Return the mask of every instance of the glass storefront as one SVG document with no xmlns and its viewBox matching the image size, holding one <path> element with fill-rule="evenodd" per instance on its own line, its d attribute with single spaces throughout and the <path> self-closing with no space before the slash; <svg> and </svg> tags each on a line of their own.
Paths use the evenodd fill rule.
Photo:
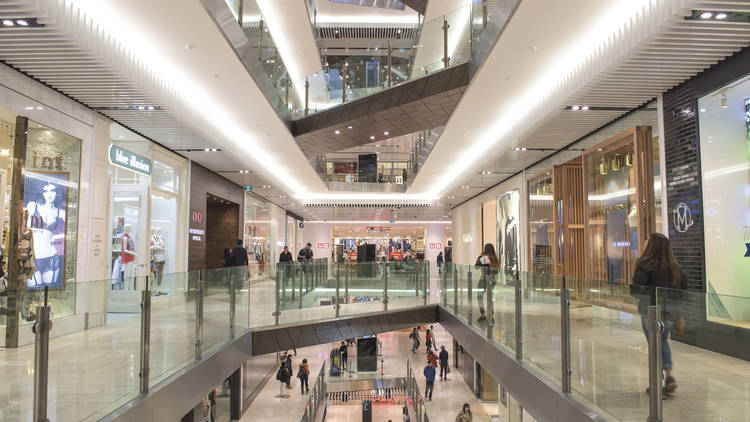
<svg viewBox="0 0 750 422">
<path fill-rule="evenodd" d="M 271 219 L 269 203 L 260 197 L 249 192 L 245 192 L 244 217 L 244 240 L 245 246 L 248 252 L 248 257 L 252 276 L 258 276 L 262 274 L 272 274 L 274 259 L 273 252 L 273 246 L 276 242 L 276 239 L 272 238 Z"/>
<path fill-rule="evenodd" d="M 129 312 L 136 301 L 128 300 L 130 295 L 137 294 L 138 284 L 149 280 L 154 296 L 171 295 L 183 291 L 185 287 L 180 279 L 171 274 L 185 270 L 185 233 L 186 221 L 187 161 L 115 123 L 110 123 L 109 161 L 110 193 L 109 231 L 111 235 L 111 287 L 109 297 L 109 312 Z"/>
<path fill-rule="evenodd" d="M 75 313 L 76 305 L 75 281 L 76 273 L 80 166 L 82 141 L 76 138 L 0 108 L 0 219 L 3 225 L 2 235 L 3 255 L 3 294 L 0 298 L 0 327 L 5 346 L 14 347 L 18 344 L 18 327 L 35 321 L 35 308 L 42 298 L 41 291 L 47 289 L 52 318 L 71 316 Z"/>
<path fill-rule="evenodd" d="M 750 309 L 743 305 L 743 301 L 733 297 L 750 297 L 750 285 L 747 281 L 750 270 L 750 75 L 698 99 L 703 200 L 707 293 L 716 293 L 708 296 L 707 311 L 708 319 L 750 328 Z M 671 216 L 676 230 L 688 231 L 693 223 L 693 216 L 688 212 L 690 204 L 678 204 Z"/>
</svg>

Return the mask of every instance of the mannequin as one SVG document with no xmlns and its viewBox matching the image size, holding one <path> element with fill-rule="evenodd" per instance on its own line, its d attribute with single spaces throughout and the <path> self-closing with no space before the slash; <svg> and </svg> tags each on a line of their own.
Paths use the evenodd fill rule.
<svg viewBox="0 0 750 422">
<path fill-rule="evenodd" d="M 150 239 L 150 252 L 151 262 L 154 274 L 156 285 L 160 287 L 162 282 L 162 277 L 166 259 L 166 249 L 165 242 L 162 236 L 161 228 L 155 226 L 152 230 L 152 235 Z M 158 291 L 154 295 L 161 295 L 166 294 L 166 292 Z"/>
<path fill-rule="evenodd" d="M 121 261 L 122 267 L 121 272 L 121 276 L 123 280 L 127 277 L 135 277 L 135 263 L 136 255 L 135 251 L 136 249 L 134 241 L 132 237 L 132 224 L 125 224 L 123 228 L 124 232 L 122 235 L 122 249 Z"/>
</svg>

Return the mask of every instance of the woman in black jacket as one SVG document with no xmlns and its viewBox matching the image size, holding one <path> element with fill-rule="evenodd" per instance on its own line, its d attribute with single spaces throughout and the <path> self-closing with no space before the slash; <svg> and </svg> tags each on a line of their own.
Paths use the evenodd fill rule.
<svg viewBox="0 0 750 422">
<path fill-rule="evenodd" d="M 480 312 L 480 316 L 476 322 L 484 322 L 488 319 L 485 314 L 484 303 L 484 296 L 485 290 L 489 281 L 489 286 L 493 286 L 499 269 L 499 261 L 496 253 L 493 244 L 487 242 L 482 253 L 478 258 L 475 264 L 476 267 L 482 267 L 482 272 L 477 285 L 478 291 L 477 296 Z"/>
<path fill-rule="evenodd" d="M 661 318 L 664 322 L 664 329 L 661 335 L 662 366 L 666 376 L 664 387 L 664 392 L 668 394 L 674 392 L 677 387 L 676 379 L 672 376 L 673 365 L 669 340 L 670 332 L 675 323 L 681 319 L 678 304 L 681 298 L 681 291 L 687 290 L 687 276 L 676 261 L 668 238 L 661 234 L 654 233 L 648 239 L 641 257 L 637 260 L 633 278 L 632 294 L 639 299 L 638 308 L 641 318 L 643 330 L 648 338 L 647 315 L 649 305 L 656 305 L 656 288 L 666 288 L 670 290 L 659 291 L 659 298 L 662 314 Z"/>
</svg>

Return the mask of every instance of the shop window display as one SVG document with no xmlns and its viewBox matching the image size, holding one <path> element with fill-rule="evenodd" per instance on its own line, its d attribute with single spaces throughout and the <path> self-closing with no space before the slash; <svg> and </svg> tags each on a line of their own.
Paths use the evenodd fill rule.
<svg viewBox="0 0 750 422">
<path fill-rule="evenodd" d="M 184 269 L 185 234 L 179 228 L 185 225 L 186 162 L 145 139 L 115 123 L 110 123 L 110 166 L 109 171 L 111 179 L 110 225 L 111 237 L 111 284 L 109 303 L 109 312 L 131 312 L 134 300 L 127 300 L 140 289 L 148 279 L 154 296 L 172 295 L 184 291 L 184 281 L 180 274 Z M 118 154 L 132 160 L 117 161 Z M 130 162 L 140 163 L 133 167 Z"/>
<path fill-rule="evenodd" d="M 604 280 L 611 284 L 630 283 L 635 263 L 648 235 L 655 231 L 654 183 L 653 167 L 654 163 L 651 128 L 639 126 L 615 136 L 601 144 L 585 151 L 583 155 L 584 168 L 586 243 L 586 277 L 597 280 Z"/>
<path fill-rule="evenodd" d="M 551 170 L 545 172 L 529 181 L 529 201 L 528 205 L 529 233 L 529 268 L 530 272 L 550 274 L 554 273 L 554 242 L 555 236 L 554 219 L 553 179 Z"/>
<path fill-rule="evenodd" d="M 0 111 L 0 202 L 0 217 L 3 223 L 3 272 L 6 278 L 3 282 L 2 313 L 4 320 L 2 326 L 6 329 L 33 322 L 35 318 L 35 307 L 40 299 L 42 290 L 47 289 L 53 319 L 75 314 L 75 283 L 77 250 L 78 202 L 80 172 L 81 140 L 1 109 Z M 23 184 L 16 198 L 12 198 L 14 161 L 16 155 L 23 156 L 23 173 L 18 173 Z M 17 327 L 3 335 L 13 345 L 17 340 Z M 17 235 L 18 245 L 10 245 L 13 230 Z M 9 251 L 16 246 L 20 248 L 15 255 Z M 18 313 L 11 317 L 10 310 L 14 307 Z M 15 266 L 10 263 L 12 256 L 17 260 Z M 26 129 L 16 133 L 19 126 Z M 15 148 L 22 148 L 26 151 L 16 151 Z"/>
<path fill-rule="evenodd" d="M 739 297 L 750 297 L 750 285 L 747 281 L 750 273 L 750 77 L 746 77 L 708 94 L 698 100 L 704 218 L 705 250 L 707 293 L 716 293 L 707 296 L 707 307 L 708 319 L 750 328 L 750 310 Z M 671 214 L 671 229 L 683 232 L 696 229 L 692 226 L 695 217 L 685 211 L 688 207 L 677 207 Z"/>
</svg>

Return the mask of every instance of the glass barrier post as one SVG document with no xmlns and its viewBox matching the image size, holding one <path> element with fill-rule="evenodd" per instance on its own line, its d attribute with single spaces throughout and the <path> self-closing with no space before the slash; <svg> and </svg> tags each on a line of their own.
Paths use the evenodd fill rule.
<svg viewBox="0 0 750 422">
<path fill-rule="evenodd" d="M 429 278 L 428 275 L 428 261 L 423 261 L 422 264 L 422 269 L 421 274 L 422 272 L 423 286 L 423 303 L 425 306 L 427 305 L 428 295 Z"/>
<path fill-rule="evenodd" d="M 486 301 L 487 317 L 487 337 L 491 339 L 493 335 L 494 327 L 494 309 L 493 290 L 497 274 L 493 275 L 487 274 L 487 279 L 485 285 L 485 297 Z"/>
<path fill-rule="evenodd" d="M 442 284 L 441 295 L 443 299 L 443 306 L 447 308 L 447 272 L 444 267 L 444 272 L 443 270 L 441 274 Z"/>
<path fill-rule="evenodd" d="M 349 298 L 349 272 L 350 270 L 347 262 L 344 262 L 345 286 L 345 297 L 348 304 Z"/>
<path fill-rule="evenodd" d="M 150 353 L 150 341 L 151 303 L 152 292 L 148 289 L 141 291 L 141 318 L 140 347 L 140 370 L 139 374 L 140 380 L 140 393 L 146 393 L 149 391 Z"/>
<path fill-rule="evenodd" d="M 277 265 L 277 270 L 276 272 L 277 276 L 275 282 L 275 309 L 273 313 L 275 325 L 279 325 L 280 309 L 280 302 L 282 293 L 281 290 L 283 286 L 281 279 L 281 277 L 286 275 L 286 271 L 287 271 L 285 267 L 286 263 L 281 263 Z M 247 295 L 250 296 L 250 294 Z"/>
<path fill-rule="evenodd" d="M 444 68 L 449 68 L 450 57 L 448 57 L 448 30 L 450 26 L 447 21 L 446 15 L 443 15 L 444 22 L 442 27 L 443 31 L 444 51 L 444 56 L 442 60 L 444 64 Z"/>
<path fill-rule="evenodd" d="M 196 314 L 195 323 L 195 359 L 198 360 L 202 358 L 203 328 L 203 306 L 205 291 L 205 282 L 202 277 L 197 283 L 196 292 L 196 299 L 195 310 Z"/>
<path fill-rule="evenodd" d="M 298 305 L 299 309 L 303 309 L 303 288 L 305 283 L 307 271 L 305 269 L 305 265 L 306 267 L 307 263 L 302 263 L 300 267 L 301 271 L 299 283 L 299 301 Z"/>
<path fill-rule="evenodd" d="M 572 390 L 571 381 L 571 352 L 570 337 L 571 333 L 570 324 L 569 290 L 567 289 L 565 276 L 563 276 L 560 301 L 561 307 L 561 353 L 562 375 L 562 392 L 566 394 L 570 394 Z"/>
<path fill-rule="evenodd" d="M 236 288 L 234 278 L 230 276 L 229 306 L 229 321 L 230 339 L 234 339 L 236 334 L 235 324 L 236 310 Z M 245 267 L 239 267 L 244 268 Z"/>
<path fill-rule="evenodd" d="M 515 318 L 516 326 L 515 333 L 516 359 L 521 360 L 523 357 L 522 338 L 523 340 L 522 331 L 522 290 L 518 272 L 516 270 L 515 279 Z"/>
<path fill-rule="evenodd" d="M 337 317 L 339 317 L 340 313 L 340 273 L 339 268 L 340 270 L 340 265 L 337 265 L 336 276 L 336 280 L 335 299 L 334 303 L 335 315 Z"/>
<path fill-rule="evenodd" d="M 469 325 L 472 325 L 473 315 L 473 309 L 472 286 L 472 272 L 470 267 L 467 273 L 467 277 L 468 283 L 467 282 L 468 304 L 467 321 Z"/>
<path fill-rule="evenodd" d="M 306 77 L 305 82 L 305 101 L 304 114 L 306 117 L 309 113 L 309 92 L 310 84 L 308 79 Z"/>
<path fill-rule="evenodd" d="M 662 421 L 662 389 L 661 384 L 662 380 L 661 343 L 661 337 L 664 327 L 663 322 L 658 319 L 659 311 L 658 306 L 649 306 L 647 323 L 648 333 L 649 369 L 649 413 L 648 422 L 658 422 Z"/>
<path fill-rule="evenodd" d="M 384 309 L 386 312 L 388 309 L 388 267 L 387 263 L 384 267 L 384 295 L 383 299 Z"/>
<path fill-rule="evenodd" d="M 34 403 L 33 416 L 35 422 L 48 422 L 47 414 L 49 347 L 49 333 L 52 327 L 50 319 L 50 308 L 47 304 L 47 289 L 45 286 L 44 305 L 36 307 L 37 321 L 33 326 L 33 331 L 35 335 L 34 357 L 35 359 L 34 388 L 33 405 Z"/>
<path fill-rule="evenodd" d="M 387 87 L 391 88 L 392 84 L 392 68 L 391 70 L 392 62 L 392 50 L 391 41 L 389 38 L 388 43 L 387 64 Z"/>
<path fill-rule="evenodd" d="M 454 265 L 453 270 L 453 275 L 454 293 L 453 297 L 454 301 L 454 311 L 458 316 L 458 269 Z"/>
</svg>

